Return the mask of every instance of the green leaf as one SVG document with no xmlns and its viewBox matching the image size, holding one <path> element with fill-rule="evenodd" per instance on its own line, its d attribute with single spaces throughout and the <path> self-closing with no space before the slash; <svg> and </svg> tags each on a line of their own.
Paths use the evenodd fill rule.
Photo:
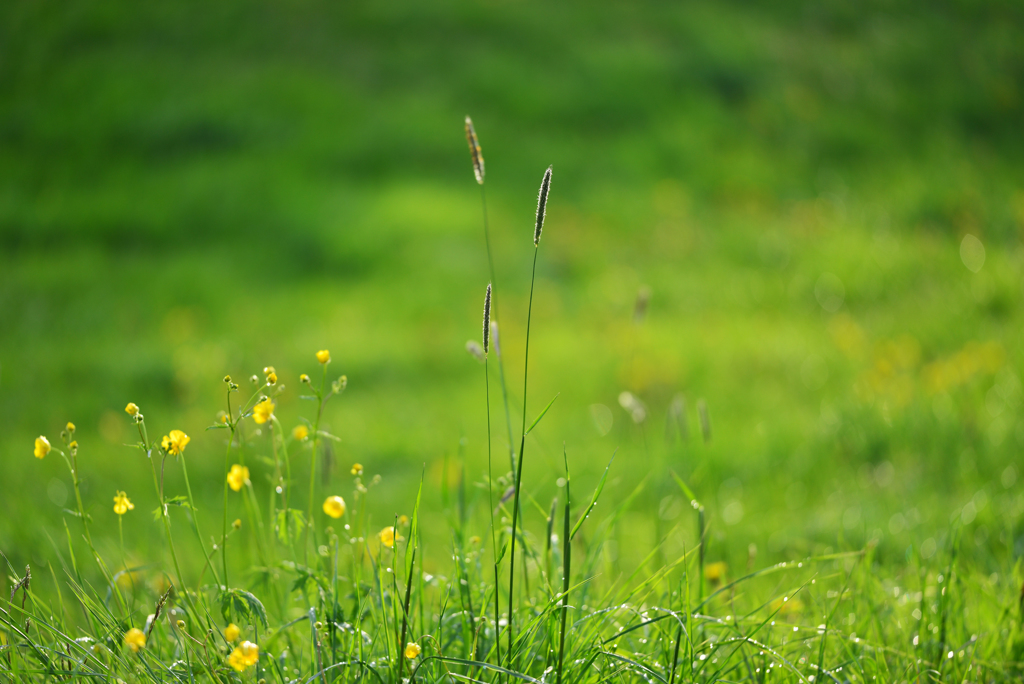
<svg viewBox="0 0 1024 684">
<path fill-rule="evenodd" d="M 221 608 L 224 619 L 230 622 L 232 613 L 244 615 L 252 622 L 256 618 L 263 624 L 264 628 L 268 628 L 267 614 L 264 606 L 254 595 L 241 589 L 232 589 L 221 593 Z"/>
<path fill-rule="evenodd" d="M 301 511 L 294 509 L 283 509 L 277 513 L 276 527 L 278 536 L 282 543 L 288 544 L 291 535 L 298 536 L 306 523 L 304 515 Z"/>
<path fill-rule="evenodd" d="M 685 482 L 673 471 L 672 476 L 682 491 L 690 500 L 694 504 L 698 507 L 701 505 L 691 490 Z"/>
<path fill-rule="evenodd" d="M 538 416 L 531 424 L 529 428 L 527 429 L 525 434 L 529 434 L 533 429 L 541 420 L 545 415 L 551 407 L 560 394 L 559 392 L 548 404 Z"/>
<path fill-rule="evenodd" d="M 606 484 L 607 478 L 611 464 L 614 459 L 614 453 L 601 478 L 589 504 L 581 516 L 572 529 L 570 537 L 570 541 L 575 537 L 578 531 L 595 506 Z"/>
<path fill-rule="evenodd" d="M 500 564 L 507 552 L 509 547 L 509 541 L 507 538 L 505 542 L 502 546 L 500 553 L 496 559 L 495 562 L 496 565 Z"/>
</svg>

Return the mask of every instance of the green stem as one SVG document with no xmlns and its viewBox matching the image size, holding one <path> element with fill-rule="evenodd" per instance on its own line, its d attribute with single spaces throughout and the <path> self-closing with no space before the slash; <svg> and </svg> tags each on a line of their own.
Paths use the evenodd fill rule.
<svg viewBox="0 0 1024 684">
<path fill-rule="evenodd" d="M 305 531 L 304 552 L 305 565 L 309 566 L 309 547 L 310 543 L 309 536 L 313 527 L 313 516 L 315 492 L 317 447 L 319 438 L 319 427 L 324 405 L 324 391 L 327 373 L 327 364 L 324 363 L 320 390 L 317 392 L 318 406 L 314 430 L 311 454 L 308 512 Z"/>
<path fill-rule="evenodd" d="M 187 472 L 185 457 L 182 453 L 179 457 L 182 465 L 183 472 L 191 513 L 192 525 L 204 554 L 206 560 L 214 577 L 215 582 L 220 586 L 220 580 L 209 553 L 206 548 L 203 538 L 198 525 L 197 512 Z"/>
<path fill-rule="evenodd" d="M 518 466 L 515 471 L 515 485 L 513 509 L 512 532 L 510 551 L 510 575 L 508 599 L 509 603 L 508 630 L 507 664 L 510 669 L 512 665 L 513 629 L 514 584 L 516 539 L 520 497 L 526 430 L 526 412 L 530 327 L 532 315 L 532 305 L 538 249 L 535 244 L 535 250 L 532 269 L 530 294 L 529 298 L 524 361 L 524 382 L 521 442 L 518 459 Z"/>
<path fill-rule="evenodd" d="M 492 307 L 494 312 L 493 320 L 497 321 L 501 320 L 498 307 L 496 277 L 489 234 L 489 224 L 486 198 L 485 185 L 481 184 L 481 193 L 485 240 L 492 288 Z M 502 393 L 508 436 L 508 444 L 510 467 L 514 477 L 515 471 L 515 454 L 513 448 L 513 437 L 510 412 L 507 389 L 505 379 L 503 360 L 499 341 L 495 345 L 498 359 L 499 375 Z"/>
<path fill-rule="evenodd" d="M 495 627 L 495 639 L 496 663 L 501 664 L 500 641 L 500 613 L 498 583 L 499 577 L 498 546 L 496 542 L 494 518 L 493 487 L 491 440 L 491 426 L 489 400 L 489 382 L 488 359 L 485 355 L 485 392 L 487 416 L 488 470 L 488 495 L 491 535 L 492 539 L 492 549 L 494 560 L 495 585 L 494 589 Z M 492 300 L 493 298 L 493 284 L 492 286 Z"/>
</svg>

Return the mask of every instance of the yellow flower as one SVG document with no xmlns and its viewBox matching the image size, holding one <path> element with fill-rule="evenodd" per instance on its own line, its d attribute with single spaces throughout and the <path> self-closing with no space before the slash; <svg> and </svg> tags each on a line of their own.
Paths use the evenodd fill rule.
<svg viewBox="0 0 1024 684">
<path fill-rule="evenodd" d="M 190 437 L 180 430 L 172 430 L 169 434 L 164 436 L 162 442 L 163 449 L 169 453 L 175 455 L 180 455 L 190 441 Z"/>
<path fill-rule="evenodd" d="M 78 446 L 78 444 L 76 440 L 72 440 L 68 445 L 71 450 L 77 450 Z"/>
<path fill-rule="evenodd" d="M 409 520 L 408 516 L 404 515 L 400 515 L 398 519 L 398 523 L 399 525 L 404 526 L 408 524 Z"/>
<path fill-rule="evenodd" d="M 139 414 L 139 407 L 134 403 L 129 402 L 125 409 L 126 413 L 133 417 Z"/>
<path fill-rule="evenodd" d="M 379 533 L 378 536 L 382 544 L 390 548 L 394 547 L 396 536 L 394 526 L 384 527 Z"/>
<path fill-rule="evenodd" d="M 253 407 L 252 413 L 254 421 L 258 424 L 263 424 L 272 418 L 275 406 L 269 397 L 260 402 Z"/>
<path fill-rule="evenodd" d="M 310 381 L 310 377 L 306 374 L 304 373 L 300 375 L 300 382 L 308 384 Z"/>
<path fill-rule="evenodd" d="M 788 615 L 801 612 L 803 608 L 802 602 L 797 598 L 787 598 L 783 597 L 775 600 L 770 604 L 770 610 L 781 615 Z"/>
<path fill-rule="evenodd" d="M 363 467 L 361 463 L 356 463 L 352 465 L 351 473 L 352 475 L 359 476 L 363 474 Z"/>
<path fill-rule="evenodd" d="M 720 582 L 724 578 L 727 568 L 727 564 L 721 561 L 712 563 L 705 566 L 704 573 L 706 579 L 713 584 Z"/>
<path fill-rule="evenodd" d="M 413 642 L 409 642 L 405 648 L 404 654 L 407 659 L 413 659 L 419 656 L 421 652 L 421 647 L 417 643 Z"/>
<path fill-rule="evenodd" d="M 68 422 L 66 426 L 66 429 L 68 433 L 74 433 L 76 429 L 76 427 L 72 422 Z"/>
<path fill-rule="evenodd" d="M 224 633 L 225 639 L 229 642 L 235 642 L 239 638 L 240 634 L 240 630 L 238 626 L 233 623 L 231 623 L 225 628 Z"/>
<path fill-rule="evenodd" d="M 336 519 L 342 517 L 346 510 L 346 505 L 342 497 L 338 496 L 331 496 L 326 499 L 323 505 L 323 509 L 324 513 L 331 517 Z"/>
<path fill-rule="evenodd" d="M 219 423 L 223 424 L 227 424 L 229 419 L 228 414 L 224 411 L 220 411 L 217 415 L 217 419 Z"/>
<path fill-rule="evenodd" d="M 295 440 L 299 441 L 303 441 L 307 439 L 309 435 L 309 430 L 307 426 L 300 424 L 293 429 L 292 435 Z"/>
<path fill-rule="evenodd" d="M 227 482 L 231 489 L 236 492 L 240 491 L 245 484 L 249 481 L 249 468 L 237 464 L 233 464 L 227 476 Z"/>
<path fill-rule="evenodd" d="M 45 436 L 38 436 L 35 440 L 34 454 L 36 458 L 41 459 L 45 457 L 51 450 L 51 446 L 48 440 Z"/>
<path fill-rule="evenodd" d="M 481 540 L 480 536 L 475 535 L 471 536 L 469 540 L 471 544 L 476 545 L 480 544 Z"/>
<path fill-rule="evenodd" d="M 266 381 L 268 385 L 275 385 L 277 382 L 277 376 L 275 372 L 271 372 L 266 375 Z"/>
<path fill-rule="evenodd" d="M 264 374 L 269 376 L 269 375 L 274 373 L 276 372 L 274 367 L 272 366 L 268 366 L 263 369 Z"/>
<path fill-rule="evenodd" d="M 146 641 L 146 636 L 139 628 L 131 628 L 126 632 L 124 639 L 124 643 L 130 647 L 132 651 L 137 653 L 141 648 L 145 647 Z"/>
<path fill-rule="evenodd" d="M 228 664 L 239 673 L 250 667 L 255 665 L 258 660 L 259 654 L 259 649 L 257 645 L 248 641 L 244 641 L 237 647 L 236 647 L 228 657 Z"/>
<path fill-rule="evenodd" d="M 329 350 L 319 350 L 321 351 L 316 352 L 316 358 L 318 362 L 322 364 L 326 364 L 330 362 L 331 358 Z"/>
<path fill-rule="evenodd" d="M 242 523 L 240 519 L 235 519 L 232 524 L 232 526 L 234 530 L 238 530 L 242 527 Z"/>
<path fill-rule="evenodd" d="M 114 512 L 119 515 L 123 515 L 128 511 L 134 509 L 134 505 L 129 499 L 124 491 L 117 491 L 117 492 L 114 498 Z"/>
</svg>

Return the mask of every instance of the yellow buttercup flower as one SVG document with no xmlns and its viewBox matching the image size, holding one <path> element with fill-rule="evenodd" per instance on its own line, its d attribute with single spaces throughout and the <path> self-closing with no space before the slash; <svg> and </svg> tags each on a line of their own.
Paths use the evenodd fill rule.
<svg viewBox="0 0 1024 684">
<path fill-rule="evenodd" d="M 124 491 L 117 491 L 114 499 L 114 512 L 119 515 L 123 515 L 128 511 L 134 509 L 134 505 L 129 499 Z"/>
<path fill-rule="evenodd" d="M 275 385 L 277 382 L 277 376 L 275 372 L 271 372 L 266 375 L 266 381 L 268 385 Z"/>
<path fill-rule="evenodd" d="M 390 548 L 393 548 L 396 540 L 395 528 L 392 526 L 383 528 L 379 533 L 378 536 L 382 544 Z"/>
<path fill-rule="evenodd" d="M 400 515 L 398 519 L 398 523 L 399 525 L 404 526 L 408 524 L 409 520 L 408 516 L 404 515 Z"/>
<path fill-rule="evenodd" d="M 249 480 L 250 473 L 248 468 L 235 463 L 231 468 L 227 476 L 227 482 L 233 491 L 238 492 Z"/>
<path fill-rule="evenodd" d="M 124 639 L 124 643 L 131 648 L 132 651 L 136 653 L 146 645 L 146 636 L 139 628 L 131 628 L 126 633 Z"/>
<path fill-rule="evenodd" d="M 354 463 L 351 469 L 351 475 L 359 476 L 363 474 L 363 466 L 359 463 Z"/>
<path fill-rule="evenodd" d="M 248 641 L 244 641 L 237 647 L 236 647 L 228 657 L 228 664 L 239 673 L 250 667 L 255 665 L 258 660 L 259 654 L 259 649 L 257 645 Z"/>
<path fill-rule="evenodd" d="M 720 582 L 725 576 L 727 568 L 727 564 L 724 562 L 714 562 L 705 566 L 704 573 L 706 579 L 713 584 Z"/>
<path fill-rule="evenodd" d="M 164 436 L 161 444 L 165 451 L 173 455 L 181 455 L 187 445 L 190 441 L 190 437 L 180 430 L 172 430 L 169 434 Z"/>
<path fill-rule="evenodd" d="M 404 654 L 407 659 L 413 659 L 419 656 L 421 652 L 421 647 L 417 643 L 413 642 L 409 642 L 405 648 Z"/>
<path fill-rule="evenodd" d="M 35 439 L 34 456 L 39 459 L 43 459 L 51 450 L 51 446 L 47 438 L 41 435 Z"/>
<path fill-rule="evenodd" d="M 239 519 L 235 519 L 232 524 L 232 528 L 235 530 L 239 530 L 241 528 L 242 524 L 241 520 Z"/>
<path fill-rule="evenodd" d="M 224 633 L 225 639 L 229 642 L 235 642 L 240 636 L 241 631 L 239 627 L 233 623 L 231 623 L 225 628 Z"/>
<path fill-rule="evenodd" d="M 292 434 L 293 438 L 297 441 L 303 441 L 307 439 L 309 435 L 309 430 L 307 426 L 300 424 L 294 428 Z"/>
<path fill-rule="evenodd" d="M 346 505 L 342 497 L 338 496 L 331 496 L 326 499 L 323 505 L 323 509 L 324 513 L 331 517 L 336 519 L 342 517 L 346 510 Z"/>
<path fill-rule="evenodd" d="M 138 415 L 140 408 L 134 403 L 129 402 L 124 410 L 131 416 L 135 417 L 134 416 Z"/>
<path fill-rule="evenodd" d="M 72 422 L 68 422 L 66 426 L 66 429 L 68 433 L 74 433 L 76 429 L 76 427 Z"/>
<path fill-rule="evenodd" d="M 330 362 L 331 356 L 329 350 L 319 350 L 321 351 L 316 352 L 316 358 L 318 362 L 322 364 L 326 364 Z"/>
<path fill-rule="evenodd" d="M 272 418 L 275 406 L 270 398 L 266 398 L 253 407 L 252 413 L 254 421 L 258 424 L 263 424 Z"/>
<path fill-rule="evenodd" d="M 299 376 L 300 382 L 307 384 L 310 382 L 310 378 L 307 374 L 303 373 Z"/>
</svg>

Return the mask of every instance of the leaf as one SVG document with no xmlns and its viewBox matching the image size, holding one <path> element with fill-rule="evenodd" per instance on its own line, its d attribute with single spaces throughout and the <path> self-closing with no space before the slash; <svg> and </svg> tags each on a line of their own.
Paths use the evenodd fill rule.
<svg viewBox="0 0 1024 684">
<path fill-rule="evenodd" d="M 221 593 L 221 609 L 225 620 L 231 622 L 231 613 L 246 615 L 251 623 L 256 618 L 263 624 L 264 628 L 268 628 L 267 614 L 265 608 L 258 598 L 249 592 L 239 589 L 232 589 Z"/>
<path fill-rule="evenodd" d="M 690 500 L 694 504 L 698 507 L 701 505 L 691 490 L 683 480 L 673 471 L 672 476 L 682 491 Z"/>
<path fill-rule="evenodd" d="M 211 430 L 220 429 L 228 429 L 230 426 L 224 423 L 220 423 L 211 425 L 206 428 L 207 431 Z"/>
<path fill-rule="evenodd" d="M 555 396 L 542 411 L 526 431 L 525 434 L 529 434 L 533 429 L 541 420 L 546 414 L 560 394 L 559 392 Z"/>
<path fill-rule="evenodd" d="M 612 461 L 614 460 L 614 453 L 601 478 L 589 504 L 573 528 L 570 537 L 570 541 L 575 537 L 578 531 L 593 509 L 596 505 L 597 501 L 605 486 Z"/>
<path fill-rule="evenodd" d="M 294 509 L 284 509 L 277 512 L 277 518 L 276 525 L 278 536 L 282 543 L 289 544 L 290 533 L 298 536 L 305 525 L 305 517 L 301 511 Z"/>
<path fill-rule="evenodd" d="M 331 440 L 339 443 L 343 440 L 339 437 L 322 430 L 321 430 L 316 433 L 320 436 Z"/>
<path fill-rule="evenodd" d="M 80 519 L 84 516 L 78 511 L 77 511 L 66 508 L 62 511 L 72 516 Z M 84 518 L 88 522 L 92 522 L 92 518 L 87 513 Z"/>
<path fill-rule="evenodd" d="M 502 561 L 506 554 L 508 550 L 509 546 L 509 540 L 506 540 L 501 549 L 500 553 L 495 561 L 495 565 L 498 565 Z"/>
</svg>

